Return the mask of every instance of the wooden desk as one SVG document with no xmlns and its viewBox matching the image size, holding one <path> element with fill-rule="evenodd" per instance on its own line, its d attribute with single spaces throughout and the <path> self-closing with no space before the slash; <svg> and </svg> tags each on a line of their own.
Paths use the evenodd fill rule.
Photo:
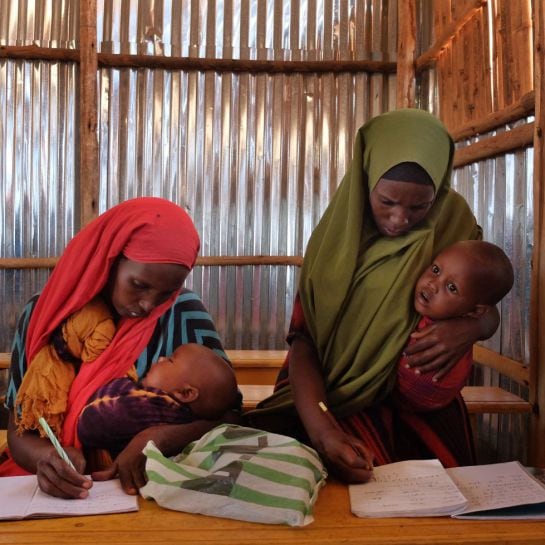
<svg viewBox="0 0 545 545">
<path fill-rule="evenodd" d="M 201 545 L 222 544 L 328 545 L 349 544 L 383 545 L 480 544 L 495 545 L 499 543 L 524 545 L 545 543 L 545 522 L 522 521 L 518 522 L 498 521 L 471 522 L 451 519 L 447 517 L 406 519 L 360 519 L 350 514 L 347 487 L 330 481 L 321 492 L 315 508 L 315 521 L 305 528 L 292 528 L 276 525 L 264 525 L 164 510 L 151 501 L 140 500 L 141 509 L 138 513 L 53 519 L 0 522 L 0 544 L 81 545 L 93 543 L 115 545 L 163 543 L 191 545 L 197 543 Z"/>
</svg>

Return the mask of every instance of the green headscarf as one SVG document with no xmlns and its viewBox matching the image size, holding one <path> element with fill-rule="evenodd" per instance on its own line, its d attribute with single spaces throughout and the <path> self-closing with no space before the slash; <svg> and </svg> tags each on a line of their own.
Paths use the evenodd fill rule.
<svg viewBox="0 0 545 545">
<path fill-rule="evenodd" d="M 339 417 L 354 414 L 386 396 L 391 389 L 399 356 L 419 318 L 413 307 L 414 286 L 422 271 L 442 249 L 460 240 L 480 238 L 481 232 L 465 200 L 449 187 L 455 145 L 441 122 L 424 110 L 404 109 L 384 114 L 370 120 L 358 131 L 350 167 L 309 241 L 300 276 L 299 292 L 306 322 L 318 353 L 326 386 L 329 405 Z M 406 235 L 390 238 L 381 236 L 376 229 L 371 214 L 369 195 L 385 172 L 400 162 L 416 162 L 432 177 L 436 192 L 436 199 L 426 218 Z M 275 410 L 293 405 L 291 390 L 287 385 L 259 406 Z"/>
</svg>

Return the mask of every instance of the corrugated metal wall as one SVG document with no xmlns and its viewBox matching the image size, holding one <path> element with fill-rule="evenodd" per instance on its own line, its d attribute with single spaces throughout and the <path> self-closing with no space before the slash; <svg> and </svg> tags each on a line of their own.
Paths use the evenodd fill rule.
<svg viewBox="0 0 545 545">
<path fill-rule="evenodd" d="M 135 195 L 160 195 L 184 204 L 193 217 L 202 239 L 202 255 L 301 255 L 310 234 L 349 163 L 355 131 L 367 118 L 395 107 L 395 77 L 378 74 L 247 74 L 130 69 L 101 69 L 99 77 L 100 211 Z M 289 60 L 345 59 L 395 60 L 397 3 L 393 1 L 231 1 L 222 2 L 120 1 L 98 2 L 98 46 L 102 52 Z M 62 165 L 64 178 L 36 173 L 28 192 L 23 185 L 3 202 L 5 212 L 32 219 L 28 224 L 32 241 L 20 244 L 20 254 L 9 244 L 2 245 L 2 256 L 28 255 L 47 256 L 58 254 L 74 230 L 73 213 L 75 170 L 73 99 L 76 91 L 58 77 L 46 80 L 63 94 L 63 100 L 37 100 L 46 78 L 36 77 L 25 94 L 39 116 L 48 108 L 63 122 L 56 130 L 72 139 L 64 146 L 58 135 L 34 134 L 32 127 L 17 127 L 29 133 L 13 140 L 29 146 L 19 159 L 45 166 L 36 150 L 48 148 L 50 164 Z M 282 348 L 294 294 L 296 270 L 292 267 L 198 267 L 187 283 L 203 295 L 228 348 Z M 10 23 L 0 34 L 4 44 L 26 44 L 38 39 L 42 45 L 70 47 L 74 42 L 73 21 L 78 19 L 76 3 L 20 2 L 5 10 Z M 7 351 L 18 311 L 26 297 L 41 287 L 45 273 L 9 272 L 3 274 L 10 325 L 0 331 L 1 346 Z M 0 82 L 15 123 L 24 100 L 4 79 Z M 38 77 L 40 63 L 3 61 L 1 66 L 11 71 L 17 64 Z M 6 171 L 1 183 L 14 183 L 11 173 Z M 6 223 L 6 237 L 19 237 Z M 51 200 L 35 202 L 43 194 L 51 194 Z M 26 24 L 33 32 L 19 31 Z"/>
<path fill-rule="evenodd" d="M 77 130 L 76 123 L 77 67 L 74 63 L 37 61 L 31 62 L 0 59 L 0 211 L 0 257 L 43 257 L 59 255 L 74 231 L 74 200 L 76 181 L 76 162 Z M 78 0 L 40 1 L 2 1 L 0 3 L 0 45 L 20 46 L 35 45 L 46 47 L 74 48 L 76 43 L 78 14 Z M 42 288 L 49 271 L 0 270 L 0 351 L 8 351 L 16 321 L 24 303 L 32 293 Z"/>
</svg>

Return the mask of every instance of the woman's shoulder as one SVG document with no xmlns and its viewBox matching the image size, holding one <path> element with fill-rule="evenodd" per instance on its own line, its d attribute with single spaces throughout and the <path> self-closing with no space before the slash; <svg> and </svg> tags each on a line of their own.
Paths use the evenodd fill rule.
<svg viewBox="0 0 545 545">
<path fill-rule="evenodd" d="M 200 296 L 195 292 L 187 288 L 183 288 L 178 295 L 173 304 L 170 311 L 178 312 L 199 311 L 207 311 Z"/>
<path fill-rule="evenodd" d="M 451 243 L 457 240 L 473 239 L 482 237 L 482 231 L 468 202 L 462 195 L 452 188 L 449 188 L 443 202 L 438 218 L 437 225 L 440 231 L 456 234 L 455 238 Z"/>
<path fill-rule="evenodd" d="M 449 187 L 447 191 L 446 199 L 449 205 L 456 211 L 466 211 L 472 214 L 471 208 L 467 201 L 458 191 L 451 187 Z"/>
<path fill-rule="evenodd" d="M 178 295 L 175 301 L 175 304 L 192 302 L 193 301 L 197 301 L 202 303 L 201 297 L 195 292 L 187 288 L 183 288 Z"/>
</svg>

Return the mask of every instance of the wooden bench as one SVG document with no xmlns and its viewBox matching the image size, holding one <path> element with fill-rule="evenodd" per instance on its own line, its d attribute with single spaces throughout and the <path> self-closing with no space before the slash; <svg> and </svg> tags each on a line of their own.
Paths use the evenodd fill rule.
<svg viewBox="0 0 545 545">
<path fill-rule="evenodd" d="M 228 355 L 236 372 L 238 381 L 244 397 L 244 409 L 255 408 L 258 402 L 269 396 L 272 392 L 274 381 L 285 359 L 286 351 L 270 350 L 227 350 Z M 462 391 L 462 396 L 470 414 L 496 413 L 500 414 L 515 413 L 532 413 L 532 404 L 517 395 L 497 386 L 465 386 Z M 489 350 L 476 346 L 474 350 L 475 363 L 495 368 L 500 372 L 509 371 L 509 376 L 521 384 L 527 385 L 527 371 L 518 363 L 496 354 Z"/>
<path fill-rule="evenodd" d="M 227 354 L 233 364 L 244 399 L 244 409 L 254 408 L 258 402 L 270 395 L 278 372 L 284 361 L 286 354 L 286 350 L 227 350 Z M 466 386 L 461 392 L 470 414 L 496 413 L 500 414 L 515 413 L 530 413 L 533 409 L 531 403 L 515 394 L 496 386 Z M 475 363 L 494 368 L 506 374 L 519 383 L 524 385 L 528 384 L 528 371 L 520 364 L 484 348 L 476 346 L 474 350 Z M 9 368 L 10 353 L 0 353 L 0 370 Z"/>
</svg>

